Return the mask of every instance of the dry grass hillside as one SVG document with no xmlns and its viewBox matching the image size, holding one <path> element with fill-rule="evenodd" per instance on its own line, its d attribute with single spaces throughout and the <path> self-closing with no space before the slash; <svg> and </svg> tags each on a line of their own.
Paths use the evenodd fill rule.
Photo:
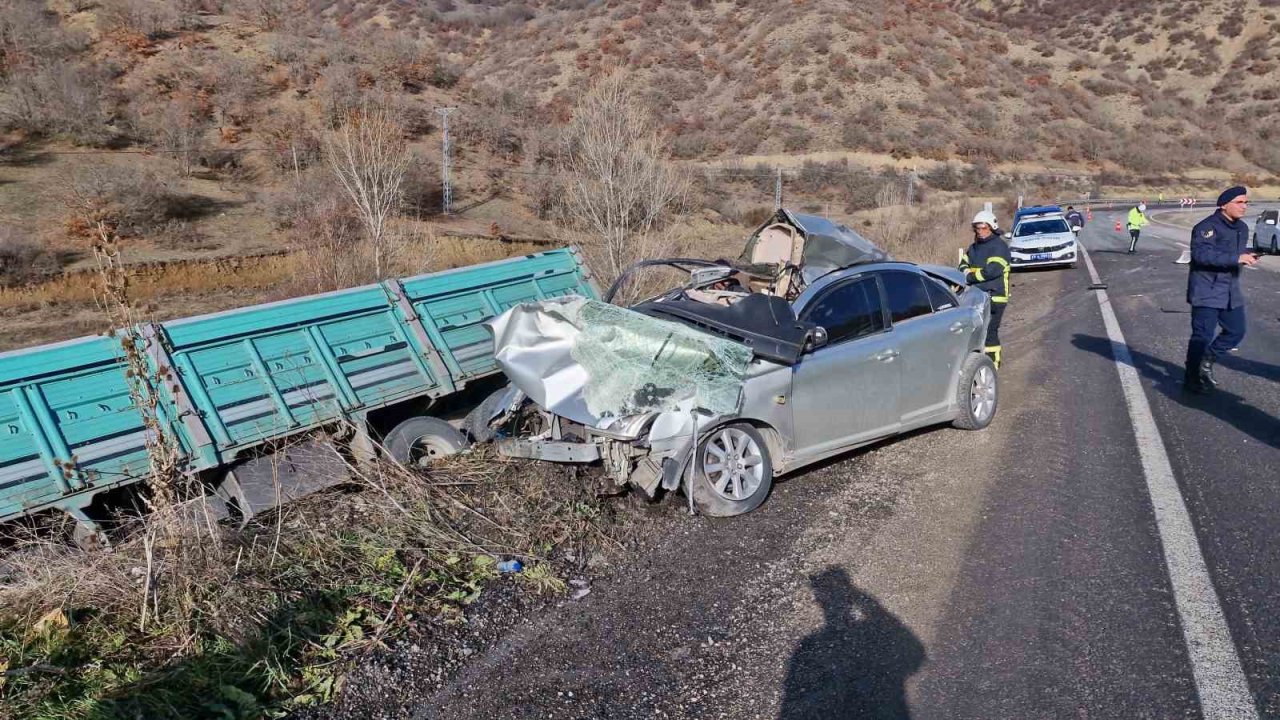
<svg viewBox="0 0 1280 720">
<path fill-rule="evenodd" d="M 1280 167 L 1274 127 L 1259 120 L 1280 109 L 1273 80 L 1277 41 L 1265 32 L 1275 18 L 1274 0 L 1230 0 L 1194 6 L 1156 1 L 1113 9 L 1101 2 L 1063 6 L 1031 0 L 845 3 L 832 0 L 693 2 L 426 0 L 0 0 L 0 285 L 13 286 L 91 264 L 75 200 L 88 197 L 115 207 L 130 259 L 170 261 L 313 250 L 318 238 L 351 239 L 359 230 L 323 157 L 324 140 L 354 111 L 376 105 L 394 116 L 410 159 L 394 223 L 405 237 L 471 236 L 563 239 L 564 133 L 584 90 L 606 77 L 620 78 L 666 134 L 670 156 L 692 181 L 674 225 L 690 239 L 737 237 L 774 204 L 774 166 L 786 166 L 786 204 L 874 227 L 868 211 L 913 199 L 1102 192 L 1125 186 L 1191 187 L 1194 180 L 1268 182 Z M 452 117 L 456 214 L 440 217 L 441 107 L 457 107 Z M 504 252 L 497 245 L 481 253 L 432 256 L 430 268 Z M 329 277 L 324 283 L 294 284 L 297 291 L 348 281 Z"/>
<path fill-rule="evenodd" d="M 1280 64 L 1280 36 L 1275 31 L 1280 5 L 1279 0 L 1215 0 L 1191 3 L 1164 0 L 1121 4 L 1097 0 L 1062 4 L 1043 0 L 963 0 L 954 4 L 961 10 L 994 27 L 1003 27 L 1014 41 L 1023 43 L 1045 40 L 1103 60 L 1101 80 L 1150 88 L 1150 95 L 1194 109 L 1209 118 L 1214 152 L 1240 151 L 1246 159 L 1274 173 L 1280 163 L 1280 131 L 1265 119 L 1280 113 L 1280 91 L 1275 74 Z M 1141 107 L 1154 121 L 1165 110 L 1163 103 Z M 1094 92 L 1106 91 L 1107 85 L 1095 85 Z"/>
</svg>

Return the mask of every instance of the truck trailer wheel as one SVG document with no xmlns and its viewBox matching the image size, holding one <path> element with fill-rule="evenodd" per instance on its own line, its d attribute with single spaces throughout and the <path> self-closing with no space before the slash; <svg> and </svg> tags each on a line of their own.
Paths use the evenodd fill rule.
<svg viewBox="0 0 1280 720">
<path fill-rule="evenodd" d="M 448 423 L 437 418 L 425 416 L 416 416 L 401 422 L 385 436 L 384 445 L 392 460 L 404 466 L 412 468 L 422 468 L 443 457 L 460 452 L 468 447 L 468 441 L 461 432 Z"/>
</svg>

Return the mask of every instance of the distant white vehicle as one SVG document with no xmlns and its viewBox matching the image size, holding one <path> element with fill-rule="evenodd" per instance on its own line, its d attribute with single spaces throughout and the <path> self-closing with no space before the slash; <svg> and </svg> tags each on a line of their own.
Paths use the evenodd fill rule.
<svg viewBox="0 0 1280 720">
<path fill-rule="evenodd" d="M 1064 266 L 1075 267 L 1078 255 L 1077 238 L 1060 208 L 1055 205 L 1020 209 L 1016 215 L 1012 232 L 1006 235 L 1010 250 L 1013 269 L 1050 266 Z"/>
<path fill-rule="evenodd" d="M 1265 210 L 1260 214 L 1255 225 L 1252 240 L 1253 251 L 1262 254 L 1280 254 L 1280 228 L 1277 224 L 1280 217 L 1280 211 L 1274 210 Z"/>
</svg>

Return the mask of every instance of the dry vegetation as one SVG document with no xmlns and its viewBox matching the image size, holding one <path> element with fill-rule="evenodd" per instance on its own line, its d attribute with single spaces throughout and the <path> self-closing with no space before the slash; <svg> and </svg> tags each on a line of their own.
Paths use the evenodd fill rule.
<svg viewBox="0 0 1280 720">
<path fill-rule="evenodd" d="M 574 146 L 564 138 L 585 89 L 608 76 L 638 99 L 693 186 L 677 210 L 715 209 L 725 221 L 745 226 L 772 206 L 772 167 L 743 164 L 732 171 L 696 171 L 704 161 L 843 152 L 855 161 L 788 161 L 787 204 L 852 220 L 914 164 L 922 191 L 979 195 L 1061 189 L 1083 193 L 1104 186 L 1171 183 L 1167 176 L 1207 168 L 1243 181 L 1267 180 L 1280 166 L 1271 124 L 1256 121 L 1280 108 L 1271 77 L 1277 58 L 1274 0 L 1227 0 L 1194 6 L 1158 1 L 1120 10 L 1100 1 L 1071 6 L 1026 0 L 938 3 L 904 0 L 875 3 L 670 3 L 522 2 L 497 5 L 463 0 L 399 3 L 328 0 L 0 0 L 0 242 L 0 281 L 13 285 L 49 268 L 87 262 L 59 208 L 67 185 L 88 181 L 131 202 L 126 258 L 186 258 L 367 242 L 381 253 L 386 231 L 421 238 L 425 222 L 552 237 L 565 225 L 566 167 Z M 371 106 L 395 126 L 403 173 L 393 205 L 368 206 L 333 174 L 335 143 L 348 119 Z M 440 123 L 433 108 L 458 105 L 454 119 L 457 218 L 438 218 Z M 371 267 L 314 279 L 316 287 L 336 287 L 380 274 L 376 257 Z M 1044 165 L 1068 181 L 1056 186 Z"/>
<path fill-rule="evenodd" d="M 83 270 L 108 247 L 107 278 L 129 292 L 107 306 L 112 326 L 140 317 L 162 319 L 538 251 L 543 245 L 505 241 L 507 235 L 582 241 L 604 282 L 633 259 L 664 253 L 733 258 L 747 232 L 771 214 L 780 165 L 785 206 L 842 220 L 901 258 L 950 264 L 980 197 L 1079 195 L 1206 169 L 1252 184 L 1280 170 L 1275 128 L 1258 120 L 1280 110 L 1273 74 L 1280 57 L 1272 32 L 1277 0 L 1227 0 L 1194 6 L 1163 1 L 1119 9 L 1099 1 L 1069 5 L 1027 0 L 836 2 L 542 2 L 301 0 L 0 0 L 0 348 L 104 328 L 100 292 Z M 202 509 L 152 482 L 147 516 L 119 518 L 114 551 L 74 552 L 41 527 L 8 539 L 0 570 L 0 717 L 253 717 L 327 699 L 338 689 L 344 660 L 382 647 L 410 623 L 427 636 L 463 619 L 476 600 L 522 582 L 533 592 L 556 592 L 591 554 L 614 546 L 627 527 L 583 485 L 475 456 L 417 475 L 383 464 L 354 466 L 345 485 L 234 528 L 208 522 Z M 440 106 L 453 106 L 457 217 L 440 217 Z M 497 578 L 492 557 L 525 557 L 534 567 L 515 581 Z M 124 259 L 168 261 L 125 269 Z"/>
<path fill-rule="evenodd" d="M 472 605 L 492 594 L 563 594 L 568 579 L 582 572 L 588 559 L 605 557 L 621 549 L 633 522 L 594 496 L 585 483 L 569 482 L 536 466 L 515 466 L 486 457 L 469 457 L 434 468 L 425 477 L 388 464 L 353 468 L 346 486 L 292 504 L 238 529 L 212 524 L 200 504 L 174 503 L 141 519 L 122 517 L 114 549 L 84 552 L 48 540 L 48 532 L 10 536 L 0 568 L 0 672 L 0 716 L 8 718 L 252 718 L 329 700 L 340 688 L 345 661 L 379 650 L 411 631 L 416 643 L 461 630 Z M 525 572 L 499 580 L 495 558 L 520 558 L 528 566 Z"/>
</svg>

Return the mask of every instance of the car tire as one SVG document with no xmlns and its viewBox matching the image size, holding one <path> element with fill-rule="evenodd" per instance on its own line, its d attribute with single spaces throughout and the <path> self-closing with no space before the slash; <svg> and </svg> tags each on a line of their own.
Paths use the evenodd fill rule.
<svg viewBox="0 0 1280 720">
<path fill-rule="evenodd" d="M 964 362 L 958 384 L 956 401 L 959 413 L 953 423 L 956 428 L 967 430 L 979 430 L 988 426 L 994 418 L 998 405 L 998 375 L 994 364 L 989 357 L 981 353 L 973 353 Z"/>
<path fill-rule="evenodd" d="M 384 443 L 387 453 L 394 462 L 409 468 L 423 468 L 446 456 L 456 454 L 468 448 L 468 441 L 462 433 L 447 422 L 437 418 L 426 416 L 414 416 L 400 423 L 385 436 Z"/>
<path fill-rule="evenodd" d="M 693 487 L 695 505 L 702 514 L 714 517 L 729 517 L 745 514 L 755 509 L 765 500 L 772 486 L 773 470 L 769 448 L 764 438 L 756 428 L 744 423 L 734 423 L 718 427 L 708 433 L 698 447 Z"/>
</svg>

